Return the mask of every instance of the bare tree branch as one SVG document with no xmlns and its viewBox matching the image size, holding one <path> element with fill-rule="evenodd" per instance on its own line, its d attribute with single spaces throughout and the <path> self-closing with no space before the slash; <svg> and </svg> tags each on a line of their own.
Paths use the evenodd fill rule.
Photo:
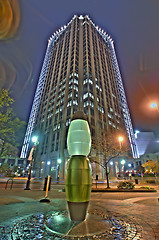
<svg viewBox="0 0 159 240">
<path fill-rule="evenodd" d="M 107 182 L 107 188 L 109 188 L 109 176 L 108 178 L 109 173 L 108 168 L 108 164 L 111 160 L 124 155 L 124 156 L 130 152 L 130 148 L 128 145 L 127 135 L 122 132 L 122 135 L 125 141 L 122 145 L 120 144 L 119 143 L 119 137 L 121 134 L 114 132 L 116 133 L 106 133 L 108 134 L 103 133 L 101 137 L 93 141 L 92 147 L 95 151 L 96 152 L 96 156 L 94 157 L 92 157 L 92 161 L 102 167 L 105 171 Z M 102 160 L 102 161 L 100 160 L 101 158 Z"/>
</svg>

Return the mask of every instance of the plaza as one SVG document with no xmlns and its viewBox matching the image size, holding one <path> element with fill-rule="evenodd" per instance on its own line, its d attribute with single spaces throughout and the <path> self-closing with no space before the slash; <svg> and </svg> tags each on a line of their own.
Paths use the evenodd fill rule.
<svg viewBox="0 0 159 240">
<path fill-rule="evenodd" d="M 1 239 L 18 239 L 15 237 L 20 237 L 19 239 L 137 239 L 141 239 L 145 240 L 154 239 L 159 239 L 159 212 L 158 210 L 159 204 L 158 200 L 159 196 L 159 185 L 152 185 L 158 191 L 154 192 L 92 192 L 88 212 L 87 218 L 83 223 L 81 222 L 75 226 L 71 226 L 71 232 L 65 228 L 68 226 L 69 217 L 66 216 L 68 212 L 67 211 L 66 196 L 64 190 L 64 184 L 62 183 L 56 184 L 55 182 L 51 184 L 51 189 L 49 192 L 50 203 L 40 203 L 40 199 L 44 198 L 43 186 L 43 182 L 31 181 L 31 191 L 24 191 L 25 181 L 18 183 L 14 183 L 12 191 L 9 185 L 5 191 L 5 183 L 1 182 L 0 185 L 0 213 L 0 229 Z M 55 225 L 54 226 L 56 231 L 48 231 L 43 221 L 48 221 L 50 214 Z M 111 183 L 110 185 L 112 189 L 116 187 L 116 183 Z M 100 188 L 104 187 L 104 182 L 99 185 Z M 136 188 L 137 189 L 141 188 L 141 184 L 139 184 Z M 66 223 L 61 219 L 65 216 Z M 92 188 L 95 189 L 95 183 Z M 58 222 L 55 221 L 57 217 Z"/>
</svg>

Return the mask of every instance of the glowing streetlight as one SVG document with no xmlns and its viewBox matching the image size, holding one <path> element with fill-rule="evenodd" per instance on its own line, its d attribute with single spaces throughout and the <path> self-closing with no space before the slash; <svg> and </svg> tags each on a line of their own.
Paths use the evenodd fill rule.
<svg viewBox="0 0 159 240">
<path fill-rule="evenodd" d="M 151 109 L 156 110 L 159 112 L 159 107 L 157 102 L 155 101 L 153 102 L 151 102 L 149 106 L 150 106 Z"/>
<path fill-rule="evenodd" d="M 120 148 L 121 150 L 122 144 L 122 143 L 124 139 L 122 136 L 119 136 L 118 139 Z"/>
<path fill-rule="evenodd" d="M 61 159 L 58 159 L 57 161 L 60 165 L 61 163 Z"/>
<path fill-rule="evenodd" d="M 121 160 L 121 164 L 123 165 L 127 162 L 124 160 L 125 159 Z"/>
<path fill-rule="evenodd" d="M 152 102 L 150 105 L 150 107 L 154 109 L 158 107 L 157 103 L 156 102 Z"/>
<path fill-rule="evenodd" d="M 37 136 L 33 136 L 32 138 L 32 142 L 35 143 L 39 140 L 38 139 Z"/>
</svg>

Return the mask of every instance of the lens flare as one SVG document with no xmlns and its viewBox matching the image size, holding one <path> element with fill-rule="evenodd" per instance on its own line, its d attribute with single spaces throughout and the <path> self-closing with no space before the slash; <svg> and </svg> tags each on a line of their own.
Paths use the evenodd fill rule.
<svg viewBox="0 0 159 240">
<path fill-rule="evenodd" d="M 0 59 L 0 88 L 4 88 L 10 90 L 15 82 L 17 74 L 16 70 L 13 64 L 8 60 L 2 59 L 4 60 Z"/>
<path fill-rule="evenodd" d="M 17 31 L 18 27 L 19 27 L 20 19 L 20 10 L 18 0 L 0 0 L 0 40 L 5 40 L 13 37 Z"/>
</svg>

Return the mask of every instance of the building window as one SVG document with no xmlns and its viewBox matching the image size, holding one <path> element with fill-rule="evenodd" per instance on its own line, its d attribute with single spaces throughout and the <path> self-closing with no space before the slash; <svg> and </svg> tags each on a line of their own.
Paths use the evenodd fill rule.
<svg viewBox="0 0 159 240">
<path fill-rule="evenodd" d="M 95 121 L 92 117 L 91 120 L 91 125 L 95 126 Z"/>
<path fill-rule="evenodd" d="M 68 108 L 67 111 L 67 116 L 71 115 L 71 108 Z"/>
<path fill-rule="evenodd" d="M 93 117 L 94 115 L 94 109 L 90 108 L 90 112 Z"/>
<path fill-rule="evenodd" d="M 95 131 L 92 127 L 91 129 L 91 136 L 94 137 L 95 137 Z"/>
<path fill-rule="evenodd" d="M 87 107 L 84 109 L 84 112 L 87 116 L 88 114 L 88 107 Z"/>
</svg>

